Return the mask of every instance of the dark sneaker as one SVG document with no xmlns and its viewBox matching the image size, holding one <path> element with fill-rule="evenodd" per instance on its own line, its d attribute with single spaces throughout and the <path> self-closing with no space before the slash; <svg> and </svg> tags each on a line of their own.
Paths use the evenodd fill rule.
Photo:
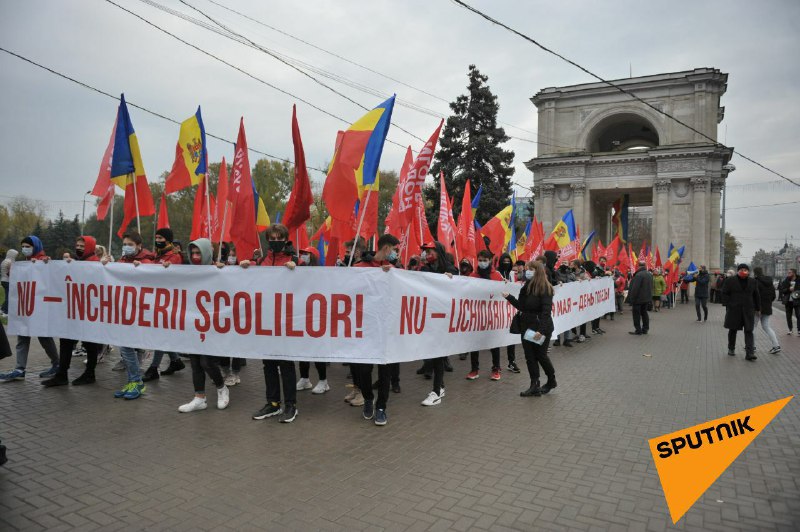
<svg viewBox="0 0 800 532">
<path fill-rule="evenodd" d="M 521 371 L 517 365 L 516 362 L 513 361 L 508 363 L 507 369 L 511 372 L 516 373 L 520 373 Z"/>
<path fill-rule="evenodd" d="M 54 376 L 48 379 L 41 381 L 41 384 L 46 387 L 52 387 L 66 385 L 70 383 L 67 376 L 59 373 Z"/>
<path fill-rule="evenodd" d="M 727 354 L 730 356 L 735 356 L 735 350 L 729 348 Z"/>
<path fill-rule="evenodd" d="M 156 380 L 160 378 L 158 368 L 150 366 L 146 371 L 142 379 L 144 383 L 145 382 Z"/>
<path fill-rule="evenodd" d="M 541 394 L 547 394 L 548 393 L 553 389 L 557 387 L 557 385 L 556 381 L 553 377 L 553 379 L 548 379 L 547 383 L 543 386 L 540 389 Z"/>
<path fill-rule="evenodd" d="M 279 419 L 279 423 L 292 423 L 295 419 L 298 413 L 297 407 L 293 404 L 287 404 L 282 414 Z"/>
<path fill-rule="evenodd" d="M 161 372 L 161 375 L 171 375 L 178 371 L 183 370 L 186 366 L 182 360 L 179 359 L 175 361 L 171 361 L 167 369 Z"/>
<path fill-rule="evenodd" d="M 57 363 L 50 368 L 40 373 L 39 376 L 41 378 L 49 378 L 55 376 L 58 372 L 59 367 Z"/>
<path fill-rule="evenodd" d="M 252 416 L 252 419 L 257 420 L 262 420 L 266 418 L 272 417 L 283 413 L 283 409 L 282 409 L 280 404 L 276 403 L 267 403 L 266 405 Z"/>
<path fill-rule="evenodd" d="M 444 362 L 444 370 L 447 372 L 452 372 L 455 370 L 454 369 L 450 362 L 448 357 L 445 357 Z"/>
<path fill-rule="evenodd" d="M 373 418 L 374 414 L 374 404 L 371 400 L 367 400 L 364 404 L 362 411 L 362 415 L 365 420 L 369 420 Z"/>
<path fill-rule="evenodd" d="M 745 359 L 749 361 L 753 361 L 757 360 L 757 356 L 753 353 L 748 353 L 747 355 L 746 353 Z"/>
<path fill-rule="evenodd" d="M 388 420 L 386 412 L 384 409 L 377 409 L 375 415 L 375 419 L 374 421 L 375 425 L 382 426 L 386 425 Z"/>
<path fill-rule="evenodd" d="M 632 335 L 641 335 L 643 334 L 642 331 L 630 331 L 629 334 Z"/>
<path fill-rule="evenodd" d="M 781 347 L 779 346 L 775 347 L 773 347 L 769 352 L 769 354 L 779 354 L 781 351 Z"/>
<path fill-rule="evenodd" d="M 394 383 L 391 385 L 391 389 L 393 393 L 401 393 L 401 388 L 399 383 Z"/>
<path fill-rule="evenodd" d="M 87 370 L 79 377 L 72 381 L 72 385 L 81 385 L 92 384 L 96 382 L 96 380 L 94 372 Z"/>
<path fill-rule="evenodd" d="M 554 346 L 556 347 L 561 345 L 560 339 L 556 339 L 553 343 L 553 347 Z"/>
</svg>

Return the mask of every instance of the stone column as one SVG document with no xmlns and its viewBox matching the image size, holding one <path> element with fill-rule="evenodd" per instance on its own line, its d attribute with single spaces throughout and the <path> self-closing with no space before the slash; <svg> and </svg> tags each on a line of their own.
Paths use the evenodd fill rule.
<svg viewBox="0 0 800 532">
<path fill-rule="evenodd" d="M 693 188 L 692 209 L 692 247 L 689 261 L 694 261 L 696 266 L 703 264 L 708 265 L 708 257 L 706 247 L 706 239 L 708 219 L 709 214 L 706 210 L 706 199 L 707 179 L 704 177 L 698 177 L 690 179 Z"/>
<path fill-rule="evenodd" d="M 576 225 L 580 226 L 582 233 L 581 237 L 585 237 L 589 230 L 585 218 L 585 195 L 586 187 L 584 183 L 575 183 L 570 185 L 572 190 L 573 210 L 573 214 Z"/>
<path fill-rule="evenodd" d="M 721 192 L 724 186 L 724 180 L 720 179 L 711 180 L 711 203 L 709 223 L 710 229 L 710 237 L 708 247 L 709 264 L 708 265 L 709 270 L 719 269 L 723 266 L 720 264 L 721 228 L 721 220 L 720 216 L 721 212 L 720 206 L 721 198 Z"/>
<path fill-rule="evenodd" d="M 555 186 L 551 184 L 543 184 L 541 187 L 541 219 L 546 235 L 554 228 L 553 215 Z"/>
<path fill-rule="evenodd" d="M 667 179 L 659 179 L 654 182 L 653 217 L 653 226 L 652 243 L 660 249 L 662 261 L 666 259 L 665 254 L 668 250 L 670 237 L 669 224 L 669 194 L 671 186 L 671 181 Z"/>
</svg>

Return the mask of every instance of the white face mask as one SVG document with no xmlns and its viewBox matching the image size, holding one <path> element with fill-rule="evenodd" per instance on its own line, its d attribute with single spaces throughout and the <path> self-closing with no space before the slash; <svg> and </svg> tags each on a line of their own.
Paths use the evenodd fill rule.
<svg viewBox="0 0 800 532">
<path fill-rule="evenodd" d="M 526 270 L 524 275 L 527 280 L 529 280 L 533 278 L 535 272 L 532 270 Z"/>
<path fill-rule="evenodd" d="M 227 259 L 227 263 L 230 265 L 235 265 L 236 263 L 236 256 L 230 255 L 229 255 Z"/>
<path fill-rule="evenodd" d="M 424 249 L 420 255 L 420 258 L 422 262 L 425 262 L 426 260 L 427 255 L 427 251 L 425 250 Z"/>
<path fill-rule="evenodd" d="M 478 261 L 478 264 L 479 268 L 484 269 L 486 269 L 490 267 L 491 263 L 490 261 Z"/>
<path fill-rule="evenodd" d="M 299 262 L 302 264 L 309 264 L 310 262 L 310 255 L 306 254 L 302 254 L 299 258 Z"/>
<path fill-rule="evenodd" d="M 21 250 L 23 255 L 27 257 L 28 257 L 32 256 L 33 252 L 33 248 L 31 247 L 22 247 Z"/>
<path fill-rule="evenodd" d="M 125 256 L 132 256 L 136 254 L 136 247 L 131 245 L 123 245 L 122 248 L 122 254 Z"/>
</svg>

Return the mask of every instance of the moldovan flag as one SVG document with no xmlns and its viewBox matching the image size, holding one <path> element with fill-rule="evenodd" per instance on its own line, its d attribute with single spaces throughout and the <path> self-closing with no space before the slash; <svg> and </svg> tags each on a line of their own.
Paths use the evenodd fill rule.
<svg viewBox="0 0 800 532">
<path fill-rule="evenodd" d="M 625 194 L 612 205 L 612 225 L 614 235 L 619 238 L 622 243 L 627 243 L 628 239 L 628 219 L 629 195 Z"/>
<path fill-rule="evenodd" d="M 377 174 L 383 148 L 390 124 L 395 97 L 393 96 L 366 114 L 337 136 L 336 149 L 329 168 L 322 195 L 333 221 L 333 237 L 336 238 L 351 226 L 350 222 L 357 200 L 367 201 L 367 193 L 378 190 Z M 377 226 L 377 201 L 370 200 L 375 206 L 375 226 Z M 365 220 L 367 224 L 372 224 L 372 220 Z"/>
<path fill-rule="evenodd" d="M 292 137 L 294 148 L 294 184 L 287 203 L 283 218 L 283 224 L 290 230 L 290 238 L 295 244 L 299 245 L 298 239 L 294 238 L 296 232 L 310 217 L 310 208 L 313 203 L 313 196 L 305 160 L 305 156 L 296 115 L 296 106 L 293 106 L 292 123 Z"/>
<path fill-rule="evenodd" d="M 667 434 L 649 440 L 649 445 L 673 523 L 677 523 L 691 507 L 767 426 L 794 396 L 789 396 L 778 400 Z"/>
<path fill-rule="evenodd" d="M 243 259 L 251 257 L 254 251 L 261 248 L 256 225 L 259 199 L 256 194 L 251 174 L 246 137 L 242 118 L 235 148 L 232 178 L 229 193 L 232 206 L 230 233 L 231 240 L 236 248 L 238 258 Z"/>
<path fill-rule="evenodd" d="M 461 212 L 458 223 L 456 242 L 461 259 L 467 258 L 475 269 L 476 266 L 477 254 L 475 240 L 476 235 L 473 217 L 471 194 L 471 185 L 469 179 L 465 183 Z"/>
<path fill-rule="evenodd" d="M 482 227 L 481 234 L 490 239 L 489 248 L 494 256 L 499 256 L 507 245 L 507 238 L 510 238 L 510 227 L 513 210 L 513 205 L 509 205 L 499 212 Z"/>
<path fill-rule="evenodd" d="M 162 193 L 162 195 L 159 207 L 159 211 L 157 220 L 156 229 L 166 228 L 170 228 L 167 206 L 166 194 Z"/>
<path fill-rule="evenodd" d="M 178 141 L 176 147 L 176 154 L 172 169 L 165 182 L 165 190 L 167 194 L 181 190 L 194 185 L 198 185 L 207 172 L 207 159 L 206 136 L 199 105 L 195 115 L 181 123 Z"/>
<path fill-rule="evenodd" d="M 97 208 L 97 219 L 103 221 L 113 201 L 115 194 L 115 186 L 111 179 L 112 158 L 117 124 L 116 119 L 115 121 L 108 144 L 103 156 L 95 185 L 90 194 L 101 199 Z"/>
<path fill-rule="evenodd" d="M 563 216 L 561 220 L 557 223 L 552 232 L 545 245 L 545 249 L 553 249 L 553 245 L 558 250 L 564 248 L 572 243 L 577 238 L 576 235 L 577 234 L 574 220 L 573 212 L 570 208 Z"/>
<path fill-rule="evenodd" d="M 137 138 L 131 121 L 123 94 L 120 99 L 116 124 L 110 175 L 110 180 L 125 191 L 124 214 L 122 224 L 117 234 L 122 237 L 132 219 L 155 214 L 155 208 L 151 192 L 147 182 Z"/>
<path fill-rule="evenodd" d="M 479 185 L 479 188 L 474 198 L 471 203 L 471 211 L 473 220 L 475 220 L 477 211 L 480 201 L 482 193 L 482 185 Z"/>
</svg>

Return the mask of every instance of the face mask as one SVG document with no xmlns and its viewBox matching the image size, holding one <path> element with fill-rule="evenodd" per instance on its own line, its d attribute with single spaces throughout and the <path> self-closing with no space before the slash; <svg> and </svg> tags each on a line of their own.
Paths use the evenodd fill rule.
<svg viewBox="0 0 800 532">
<path fill-rule="evenodd" d="M 84 250 L 80 250 L 76 248 L 75 251 L 75 252 L 76 257 L 80 257 L 79 258 L 83 256 Z"/>
<path fill-rule="evenodd" d="M 423 250 L 421 254 L 420 253 L 420 257 L 422 261 L 426 261 L 427 256 L 428 254 L 426 250 Z"/>
<path fill-rule="evenodd" d="M 131 245 L 123 245 L 122 248 L 122 254 L 125 256 L 132 256 L 136 254 L 136 247 Z"/>
<path fill-rule="evenodd" d="M 236 257 L 234 256 L 229 255 L 227 259 L 227 264 L 231 265 L 235 265 L 236 263 Z"/>
<path fill-rule="evenodd" d="M 190 259 L 191 264 L 198 265 L 200 265 L 202 262 L 202 258 L 194 255 L 192 255 Z"/>
<path fill-rule="evenodd" d="M 160 249 L 165 248 L 167 244 L 166 241 L 156 241 L 155 243 L 155 247 Z"/>
<path fill-rule="evenodd" d="M 282 252 L 284 248 L 286 243 L 285 241 L 269 241 L 269 245 L 270 249 L 273 253 L 277 253 Z"/>
<path fill-rule="evenodd" d="M 506 270 L 510 270 L 511 268 L 511 264 L 505 262 L 501 264 L 501 267 Z"/>
<path fill-rule="evenodd" d="M 470 268 L 468 267 L 461 267 L 460 270 L 461 275 L 467 275 L 472 272 L 470 272 Z"/>
<path fill-rule="evenodd" d="M 478 265 L 480 269 L 488 269 L 490 266 L 490 261 L 478 261 Z"/>
<path fill-rule="evenodd" d="M 397 260 L 398 258 L 398 254 L 396 250 L 392 250 L 389 254 L 387 258 L 387 259 L 389 262 L 393 262 Z"/>
<path fill-rule="evenodd" d="M 304 254 L 299 256 L 299 262 L 302 264 L 309 264 L 310 262 L 310 255 Z"/>
<path fill-rule="evenodd" d="M 534 276 L 535 272 L 532 270 L 526 270 L 525 273 L 525 278 L 528 280 L 532 279 Z"/>
<path fill-rule="evenodd" d="M 21 250 L 23 255 L 27 257 L 29 257 L 33 255 L 33 248 L 31 247 L 22 247 Z"/>
<path fill-rule="evenodd" d="M 743 279 L 748 277 L 749 275 L 749 271 L 745 270 L 742 270 L 738 271 L 738 276 Z"/>
</svg>

